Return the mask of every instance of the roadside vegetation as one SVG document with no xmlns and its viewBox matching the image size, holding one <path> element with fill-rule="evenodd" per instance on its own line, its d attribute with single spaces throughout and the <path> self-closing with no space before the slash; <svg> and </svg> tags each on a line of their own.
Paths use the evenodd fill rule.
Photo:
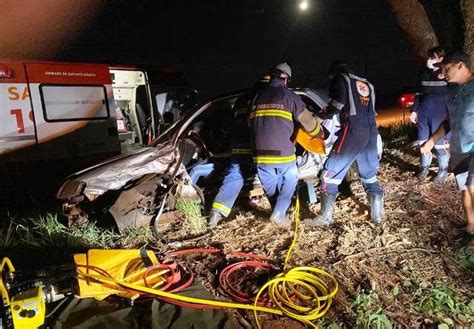
<svg viewBox="0 0 474 329">
<path fill-rule="evenodd" d="M 465 222 L 459 196 L 452 176 L 445 185 L 436 186 L 427 181 L 420 181 L 413 177 L 417 162 L 417 155 L 413 149 L 414 125 L 406 124 L 380 129 L 385 146 L 379 177 L 386 191 L 386 220 L 382 226 L 373 226 L 368 219 L 367 199 L 359 181 L 349 183 L 352 195 L 339 198 L 334 216 L 335 225 L 330 228 L 312 229 L 302 225 L 298 235 L 297 243 L 290 260 L 290 266 L 314 266 L 326 270 L 337 278 L 340 288 L 328 313 L 318 322 L 322 328 L 440 328 L 474 328 L 474 253 L 468 246 L 469 238 L 460 229 Z M 131 228 L 121 235 L 114 228 L 104 228 L 94 221 L 77 228 L 68 228 L 65 218 L 53 211 L 33 216 L 10 215 L 3 218 L 0 228 L 0 246 L 3 255 L 20 254 L 24 257 L 34 258 L 40 251 L 49 250 L 69 254 L 93 248 L 137 248 L 149 246 L 165 255 L 178 247 L 197 248 L 221 248 L 225 250 L 236 250 L 264 255 L 282 264 L 294 232 L 282 230 L 269 223 L 264 213 L 249 210 L 245 202 L 238 203 L 231 216 L 214 230 L 208 231 L 200 203 L 184 199 L 177 202 L 176 208 L 185 215 L 183 219 L 163 233 L 162 239 L 155 239 L 148 228 Z M 183 266 L 193 271 L 195 275 L 216 298 L 224 298 L 211 283 L 215 281 L 215 272 L 208 271 L 215 267 L 215 256 L 200 256 L 197 262 L 195 257 L 179 259 Z M 300 219 L 312 218 L 319 210 L 319 205 L 301 204 Z M 252 314 L 247 314 L 247 323 L 251 323 Z M 301 328 L 298 323 L 290 328 Z"/>
</svg>

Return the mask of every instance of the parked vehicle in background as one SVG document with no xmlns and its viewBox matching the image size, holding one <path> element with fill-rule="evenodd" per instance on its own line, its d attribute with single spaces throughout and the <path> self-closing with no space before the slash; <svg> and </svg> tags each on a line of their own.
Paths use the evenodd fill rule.
<svg viewBox="0 0 474 329">
<path fill-rule="evenodd" d="M 179 73 L 163 71 L 157 68 L 122 65 L 46 62 L 0 61 L 0 160 L 3 167 L 8 167 L 25 164 L 34 166 L 37 161 L 69 160 L 75 170 L 121 153 L 125 146 L 147 146 L 163 130 L 173 122 L 165 122 L 166 111 L 174 113 L 173 121 L 177 119 L 198 102 L 198 94 L 184 79 Z M 59 167 L 66 166 L 63 161 Z"/>
<path fill-rule="evenodd" d="M 405 109 L 410 109 L 413 107 L 415 98 L 418 93 L 416 89 L 417 88 L 409 87 L 403 87 L 401 91 L 398 101 L 401 107 Z"/>
<path fill-rule="evenodd" d="M 215 97 L 199 105 L 179 120 L 155 140 L 152 145 L 129 155 L 124 155 L 89 168 L 68 177 L 58 192 L 57 197 L 63 204 L 64 213 L 70 218 L 70 224 L 82 223 L 88 219 L 91 214 L 111 215 L 121 230 L 129 226 L 144 226 L 156 224 L 163 213 L 174 211 L 174 206 L 178 191 L 186 190 L 189 198 L 203 199 L 199 188 L 191 184 L 188 172 L 195 166 L 207 161 L 214 161 L 209 155 L 221 152 L 223 146 L 229 146 L 229 137 L 228 125 L 223 125 L 223 121 L 237 99 L 245 91 L 237 91 Z M 324 121 L 324 126 L 331 133 L 324 142 L 325 152 L 321 154 L 311 153 L 299 147 L 297 154 L 300 180 L 308 181 L 318 177 L 326 157 L 337 137 L 336 133 L 340 129 L 337 115 L 333 119 Z M 316 113 L 327 105 L 327 93 L 312 89 L 294 89 L 302 98 L 309 110 Z M 219 187 L 218 182 L 210 186 Z"/>
</svg>

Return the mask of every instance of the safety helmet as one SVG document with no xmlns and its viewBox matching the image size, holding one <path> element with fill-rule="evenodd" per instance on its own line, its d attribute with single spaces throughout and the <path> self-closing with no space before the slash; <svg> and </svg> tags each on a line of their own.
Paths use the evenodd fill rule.
<svg viewBox="0 0 474 329">
<path fill-rule="evenodd" d="M 259 83 L 267 83 L 271 80 L 271 76 L 270 74 L 266 74 L 264 75 L 260 78 Z"/>
<path fill-rule="evenodd" d="M 283 63 L 278 64 L 274 67 L 274 71 L 280 73 L 280 78 L 284 78 L 286 77 L 289 79 L 291 79 L 292 73 L 290 66 L 285 62 Z M 282 76 L 282 74 L 286 75 L 287 76 Z"/>
</svg>

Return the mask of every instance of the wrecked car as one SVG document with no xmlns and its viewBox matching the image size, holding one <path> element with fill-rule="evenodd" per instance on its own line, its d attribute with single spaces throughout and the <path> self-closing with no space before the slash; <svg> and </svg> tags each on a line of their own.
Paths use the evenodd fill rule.
<svg viewBox="0 0 474 329">
<path fill-rule="evenodd" d="M 222 94 L 199 105 L 186 116 L 177 121 L 157 138 L 151 146 L 145 147 L 131 154 L 118 156 L 69 176 L 58 190 L 57 197 L 62 203 L 64 214 L 68 217 L 70 225 L 77 225 L 104 215 L 111 216 L 121 232 L 129 226 L 153 226 L 169 213 L 174 212 L 176 197 L 192 199 L 204 203 L 204 196 L 200 188 L 191 182 L 189 172 L 192 168 L 209 160 L 212 154 L 217 154 L 228 145 L 228 125 L 223 124 L 224 114 L 232 109 L 234 103 L 246 90 Z M 327 154 L 335 140 L 339 125 L 337 115 L 333 119 L 324 121 L 325 128 L 330 132 L 330 137 L 325 139 L 326 154 L 311 153 L 299 147 L 298 154 L 299 179 L 306 181 L 317 179 Z M 326 106 L 327 96 L 324 92 L 313 89 L 293 89 L 301 97 L 310 111 L 316 113 Z M 214 183 L 210 185 L 218 189 L 218 184 Z M 251 183 L 258 184 L 258 178 Z"/>
</svg>

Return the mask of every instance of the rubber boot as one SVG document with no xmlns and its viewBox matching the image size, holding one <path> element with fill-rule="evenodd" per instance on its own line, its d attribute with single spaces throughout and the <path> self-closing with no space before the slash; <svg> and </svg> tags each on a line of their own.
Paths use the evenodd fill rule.
<svg viewBox="0 0 474 329">
<path fill-rule="evenodd" d="M 384 214 L 384 204 L 383 206 L 384 199 L 383 194 L 377 194 L 369 193 L 369 195 L 368 195 L 371 208 L 371 221 L 375 224 L 381 224 L 383 220 Z"/>
<path fill-rule="evenodd" d="M 289 229 L 291 227 L 291 223 L 287 216 L 285 215 L 283 216 L 271 216 L 270 219 L 273 223 L 280 227 L 285 229 Z"/>
<path fill-rule="evenodd" d="M 429 172 L 429 168 L 431 164 L 432 160 L 432 155 L 431 153 L 429 154 L 421 154 L 420 159 L 421 167 L 420 171 L 417 175 L 417 178 L 421 178 L 419 179 L 425 178 L 428 176 Z"/>
<path fill-rule="evenodd" d="M 438 164 L 439 170 L 436 177 L 433 179 L 433 183 L 444 183 L 448 177 L 448 173 L 449 155 L 438 155 Z"/>
<path fill-rule="evenodd" d="M 321 196 L 321 212 L 317 217 L 312 220 L 307 220 L 305 223 L 309 226 L 317 227 L 320 226 L 327 226 L 333 224 L 333 212 L 335 204 L 336 199 L 336 195 L 332 195 L 324 193 Z"/>
<path fill-rule="evenodd" d="M 212 210 L 211 213 L 209 220 L 209 225 L 212 227 L 218 226 L 216 225 L 223 219 L 223 215 L 219 212 L 215 210 Z"/>
</svg>

